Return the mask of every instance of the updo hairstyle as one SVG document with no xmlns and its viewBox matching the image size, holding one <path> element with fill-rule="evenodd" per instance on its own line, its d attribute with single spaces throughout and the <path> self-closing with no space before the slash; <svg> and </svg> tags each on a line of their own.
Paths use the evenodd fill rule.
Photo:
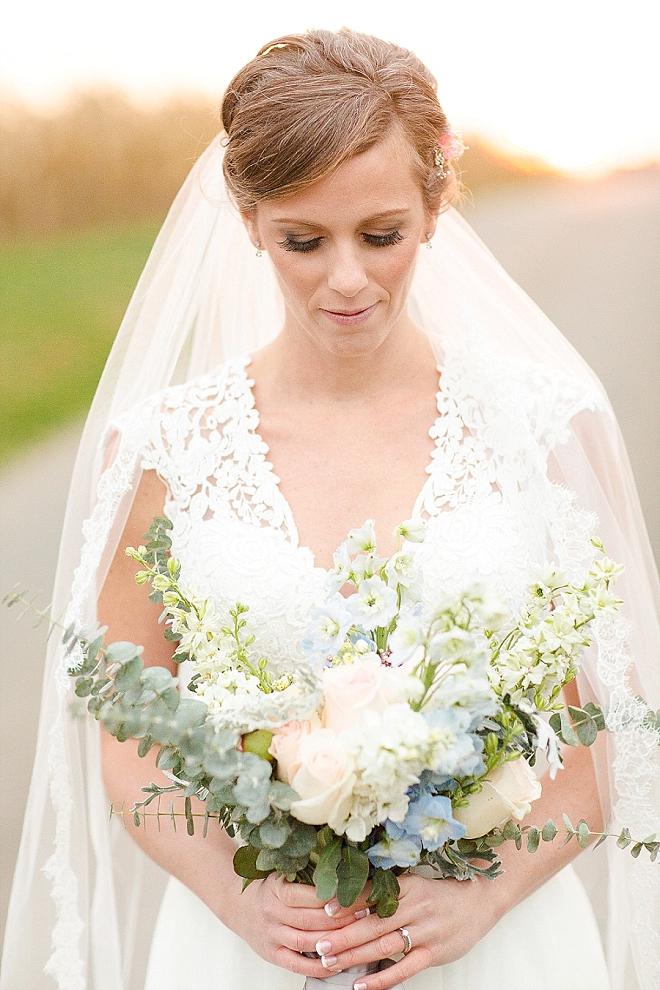
<svg viewBox="0 0 660 990">
<path fill-rule="evenodd" d="M 226 146 L 223 167 L 228 190 L 240 210 L 249 212 L 258 202 L 276 199 L 298 191 L 325 177 L 347 160 L 370 149 L 398 125 L 411 146 L 411 164 L 419 180 L 429 215 L 434 216 L 450 204 L 458 185 L 452 162 L 448 162 L 447 176 L 441 177 L 434 156 L 440 137 L 450 129 L 437 97 L 437 80 L 417 57 L 405 48 L 344 28 L 337 32 L 321 30 L 283 36 L 263 47 L 255 58 L 237 73 L 224 95 L 221 111 Z"/>
</svg>

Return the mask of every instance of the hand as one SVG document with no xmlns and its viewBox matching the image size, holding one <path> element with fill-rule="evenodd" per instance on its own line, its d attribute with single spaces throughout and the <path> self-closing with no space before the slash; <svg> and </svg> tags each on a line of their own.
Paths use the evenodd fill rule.
<svg viewBox="0 0 660 990">
<path fill-rule="evenodd" d="M 487 880 L 468 881 L 432 880 L 413 875 L 399 877 L 401 892 L 398 910 L 391 918 L 380 919 L 374 914 L 356 920 L 356 914 L 363 905 L 361 900 L 346 911 L 333 901 L 328 906 L 334 920 L 341 919 L 348 923 L 341 930 L 329 933 L 315 945 L 325 967 L 325 974 L 383 959 L 402 953 L 405 944 L 399 928 L 407 928 L 412 944 L 411 951 L 391 967 L 380 973 L 360 978 L 355 985 L 360 990 L 387 990 L 429 967 L 447 964 L 464 956 L 499 920 L 500 913 L 491 889 L 486 891 Z"/>
<path fill-rule="evenodd" d="M 319 978 L 326 976 L 328 972 L 319 958 L 309 958 L 301 953 L 316 954 L 316 943 L 355 921 L 354 911 L 360 910 L 358 906 L 333 918 L 324 909 L 324 904 L 316 898 L 314 887 L 285 881 L 273 874 L 264 880 L 254 882 L 233 900 L 231 912 L 223 912 L 225 922 L 260 956 L 269 962 L 297 974 Z"/>
</svg>

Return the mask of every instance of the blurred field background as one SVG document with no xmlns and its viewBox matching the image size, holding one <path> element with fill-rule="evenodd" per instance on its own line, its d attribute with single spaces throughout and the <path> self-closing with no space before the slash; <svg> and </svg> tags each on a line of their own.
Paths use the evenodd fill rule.
<svg viewBox="0 0 660 990">
<path fill-rule="evenodd" d="M 0 400 L 0 501 L 2 514 L 0 588 L 3 593 L 19 580 L 46 604 L 52 586 L 61 522 L 80 424 L 125 308 L 159 226 L 187 171 L 219 129 L 213 105 L 207 96 L 184 95 L 148 105 L 135 103 L 119 90 L 97 89 L 77 93 L 49 114 L 0 97 L 0 344 L 4 372 Z M 534 157 L 502 151 L 467 133 L 470 148 L 461 162 L 467 194 L 462 210 L 507 269 L 558 324 L 604 380 L 619 416 L 632 459 L 655 551 L 660 554 L 660 398 L 660 167 L 652 165 L 589 178 L 572 178 Z M 20 667 L 23 697 L 19 707 L 13 691 L 5 691 L 0 701 L 0 740 L 4 763 L 12 770 L 1 791 L 0 933 L 3 927 L 34 750 L 45 632 L 0 610 L 1 655 L 8 685 Z"/>
<path fill-rule="evenodd" d="M 56 112 L 46 115 L 17 102 L 0 101 L 0 342 L 5 367 L 12 369 L 0 394 L 0 464 L 27 444 L 84 412 L 90 400 L 124 310 L 159 225 L 191 165 L 219 129 L 215 112 L 207 97 L 183 96 L 149 107 L 132 102 L 121 91 L 106 89 L 75 94 Z M 489 189 L 559 179 L 549 166 L 530 156 L 508 157 L 472 137 L 463 162 L 464 176 L 473 197 Z"/>
</svg>

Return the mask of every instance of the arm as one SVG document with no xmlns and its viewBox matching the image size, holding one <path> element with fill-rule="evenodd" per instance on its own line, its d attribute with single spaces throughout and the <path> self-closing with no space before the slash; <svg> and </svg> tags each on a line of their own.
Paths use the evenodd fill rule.
<svg viewBox="0 0 660 990">
<path fill-rule="evenodd" d="M 167 821 L 158 829 L 154 820 L 147 818 L 146 825 L 135 826 L 129 814 L 123 821 L 131 836 L 150 857 L 187 886 L 229 927 L 246 940 L 257 953 L 272 963 L 303 975 L 322 976 L 325 972 L 320 962 L 300 955 L 303 951 L 312 952 L 320 934 L 347 924 L 347 919 L 331 920 L 316 899 L 313 888 L 285 883 L 272 877 L 252 884 L 241 894 L 241 879 L 234 873 L 232 859 L 237 846 L 220 828 L 210 829 L 205 839 L 199 829 L 192 838 L 182 827 L 175 832 Z M 176 673 L 172 658 L 173 644 L 164 639 L 162 626 L 157 623 L 162 608 L 148 600 L 149 586 L 137 586 L 134 579 L 137 566 L 124 552 L 126 546 L 139 546 L 155 515 L 162 514 L 166 491 L 163 484 L 154 472 L 144 472 L 130 514 L 98 602 L 99 620 L 108 627 L 107 641 L 127 640 L 144 645 L 144 665 L 161 665 Z M 155 749 L 145 758 L 138 757 L 135 739 L 121 743 L 101 729 L 102 766 L 105 788 L 114 807 L 128 809 L 142 796 L 140 788 L 153 780 L 162 780 L 162 773 L 155 765 Z M 174 811 L 183 813 L 183 802 L 179 799 Z M 201 801 L 194 811 L 204 811 Z"/>
</svg>

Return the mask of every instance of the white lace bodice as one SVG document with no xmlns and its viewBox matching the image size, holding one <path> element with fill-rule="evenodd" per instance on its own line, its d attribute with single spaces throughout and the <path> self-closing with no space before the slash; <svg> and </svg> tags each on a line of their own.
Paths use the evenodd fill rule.
<svg viewBox="0 0 660 990">
<path fill-rule="evenodd" d="M 242 357 L 191 383 L 166 390 L 151 413 L 149 441 L 142 457 L 142 468 L 155 470 L 168 488 L 165 512 L 173 523 L 173 553 L 181 559 L 184 581 L 211 595 L 222 608 L 239 601 L 249 606 L 249 621 L 262 650 L 275 662 L 301 655 L 300 638 L 312 608 L 324 599 L 326 571 L 315 565 L 312 550 L 300 545 L 292 513 L 267 458 L 268 448 L 259 435 L 259 420 L 248 375 L 249 357 Z M 430 432 L 435 443 L 427 478 L 412 513 L 428 518 L 428 537 L 419 552 L 426 598 L 439 589 L 465 586 L 476 577 L 492 580 L 511 598 L 515 598 L 529 580 L 532 569 L 554 555 L 552 528 L 569 494 L 546 479 L 546 454 L 578 406 L 582 408 L 589 398 L 544 373 L 518 371 L 516 402 L 509 401 L 505 390 L 492 389 L 498 370 L 490 367 L 487 382 L 465 374 L 458 359 L 444 363 L 437 400 L 438 416 Z M 586 535 L 594 521 L 585 517 L 578 528 Z M 520 419 L 521 397 L 526 416 Z M 512 381 L 511 370 L 502 380 Z"/>
</svg>

